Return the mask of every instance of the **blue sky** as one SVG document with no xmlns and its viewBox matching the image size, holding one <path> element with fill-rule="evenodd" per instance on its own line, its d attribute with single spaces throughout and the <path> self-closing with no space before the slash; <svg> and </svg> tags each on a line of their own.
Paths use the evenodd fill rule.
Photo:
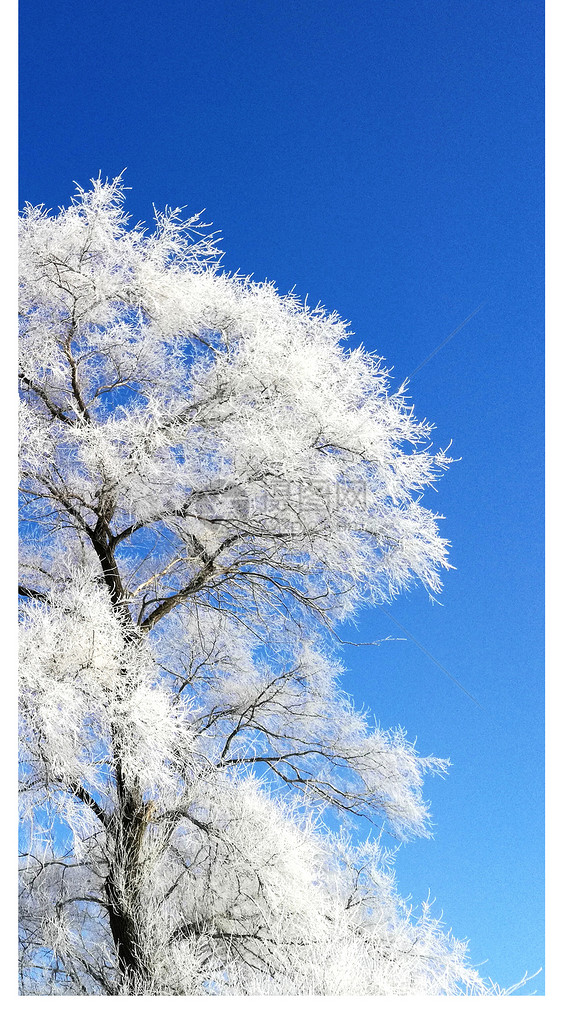
<svg viewBox="0 0 562 1014">
<path fill-rule="evenodd" d="M 422 751 L 452 758 L 448 779 L 427 784 L 435 825 L 434 840 L 408 844 L 397 857 L 398 886 L 415 901 L 431 894 L 457 937 L 470 938 L 473 961 L 488 960 L 481 970 L 506 986 L 543 965 L 543 537 L 542 4 L 531 0 L 344 0 L 169 0 L 165 3 L 20 0 L 20 200 L 56 208 L 93 175 L 114 176 L 126 166 L 132 219 L 150 220 L 153 203 L 202 209 L 224 236 L 225 267 L 276 280 L 281 290 L 292 288 L 350 319 L 357 339 L 386 358 L 398 383 L 415 372 L 409 390 L 418 415 L 436 423 L 435 441 L 459 458 L 428 502 L 446 517 L 441 529 L 454 545 L 440 605 L 432 605 L 420 590 L 361 618 L 357 640 L 410 634 L 481 703 L 479 708 L 411 639 L 346 650 L 346 688 L 386 726 L 401 725 Z M 479 312 L 418 371 L 417 367 L 479 306 Z M 544 991 L 543 974 L 527 988 Z"/>
</svg>

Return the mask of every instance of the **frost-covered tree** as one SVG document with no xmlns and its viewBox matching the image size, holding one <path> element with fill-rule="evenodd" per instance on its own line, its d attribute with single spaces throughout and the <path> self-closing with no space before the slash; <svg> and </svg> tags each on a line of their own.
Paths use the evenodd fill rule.
<svg viewBox="0 0 562 1014">
<path fill-rule="evenodd" d="M 379 832 L 358 846 L 352 823 L 356 814 L 400 838 L 427 833 L 427 810 L 420 791 L 425 772 L 444 772 L 446 761 L 420 757 L 401 730 L 385 732 L 358 713 L 340 687 L 334 629 L 363 603 L 384 602 L 417 580 L 436 593 L 447 553 L 433 514 L 420 504 L 421 494 L 449 462 L 429 446 L 430 425 L 416 420 L 402 390 L 392 394 L 382 361 L 359 348 L 346 352 L 347 326 L 337 317 L 259 283 L 221 272 L 215 241 L 196 216 L 182 222 L 178 210 L 157 214 L 153 232 L 128 225 L 121 178 L 107 184 L 99 179 L 56 216 L 28 205 L 21 219 L 21 761 L 22 831 L 20 987 L 24 994 L 382 994 L 484 992 L 490 989 L 466 963 L 465 947 L 445 934 L 426 906 L 415 918 L 395 893 L 391 862 Z"/>
</svg>

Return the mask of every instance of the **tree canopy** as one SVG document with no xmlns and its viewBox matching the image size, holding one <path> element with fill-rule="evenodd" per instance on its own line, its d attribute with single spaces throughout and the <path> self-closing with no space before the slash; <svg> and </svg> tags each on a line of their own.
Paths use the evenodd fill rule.
<svg viewBox="0 0 562 1014">
<path fill-rule="evenodd" d="M 399 838 L 428 834 L 428 811 L 421 792 L 424 774 L 445 772 L 447 761 L 419 755 L 400 728 L 386 732 L 357 710 L 342 688 L 337 626 L 365 604 L 383 603 L 419 580 L 434 595 L 447 562 L 447 544 L 420 496 L 450 462 L 446 452 L 431 448 L 431 425 L 416 419 L 403 387 L 393 393 L 383 360 L 349 344 L 349 328 L 339 317 L 261 283 L 221 271 L 217 239 L 196 216 L 183 220 L 179 209 L 156 213 L 154 230 L 131 226 L 123 210 L 124 181 L 97 179 L 56 215 L 28 205 L 21 218 L 20 262 L 21 508 L 21 755 L 22 837 L 20 987 L 23 994 L 428 994 L 493 991 L 466 962 L 466 948 L 444 932 L 426 904 L 416 917 L 399 898 L 381 830 Z M 358 845 L 354 817 L 368 818 L 376 830 Z"/>
</svg>

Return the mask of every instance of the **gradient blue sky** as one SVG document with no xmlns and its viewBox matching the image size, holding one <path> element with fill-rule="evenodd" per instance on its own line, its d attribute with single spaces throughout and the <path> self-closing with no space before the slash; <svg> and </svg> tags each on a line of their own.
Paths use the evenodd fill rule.
<svg viewBox="0 0 562 1014">
<path fill-rule="evenodd" d="M 385 356 L 398 383 L 415 372 L 409 390 L 418 415 L 436 422 L 435 440 L 460 457 L 428 502 L 446 516 L 441 529 L 454 545 L 439 607 L 420 590 L 361 618 L 357 640 L 404 635 L 399 623 L 481 703 L 479 708 L 411 639 L 346 650 L 346 688 L 386 726 L 401 725 L 422 751 L 452 758 L 450 776 L 427 784 L 436 829 L 433 840 L 409 843 L 396 859 L 399 888 L 418 902 L 431 894 L 457 937 L 470 938 L 472 959 L 505 987 L 543 965 L 543 545 L 542 4 L 531 0 L 235 0 L 168 0 L 164 3 L 20 0 L 20 200 L 56 208 L 93 175 L 114 176 L 126 167 L 132 218 L 150 221 L 153 203 L 202 209 L 224 236 L 225 267 L 271 279 L 349 318 L 358 341 Z M 420 369 L 416 368 L 480 304 L 478 314 Z M 524 991 L 544 991 L 542 974 Z"/>
</svg>

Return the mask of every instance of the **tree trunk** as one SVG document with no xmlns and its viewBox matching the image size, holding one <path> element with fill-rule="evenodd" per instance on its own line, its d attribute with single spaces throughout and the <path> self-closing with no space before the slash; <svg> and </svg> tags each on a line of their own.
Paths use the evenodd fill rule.
<svg viewBox="0 0 562 1014">
<path fill-rule="evenodd" d="M 124 785 L 119 763 L 117 769 L 117 779 L 119 806 L 114 815 L 114 853 L 106 886 L 110 926 L 118 960 L 119 969 L 126 986 L 133 986 L 138 979 L 146 980 L 150 978 L 150 958 L 143 926 L 142 871 L 141 848 L 147 825 L 151 804 L 143 802 L 138 784 L 126 789 Z"/>
</svg>

